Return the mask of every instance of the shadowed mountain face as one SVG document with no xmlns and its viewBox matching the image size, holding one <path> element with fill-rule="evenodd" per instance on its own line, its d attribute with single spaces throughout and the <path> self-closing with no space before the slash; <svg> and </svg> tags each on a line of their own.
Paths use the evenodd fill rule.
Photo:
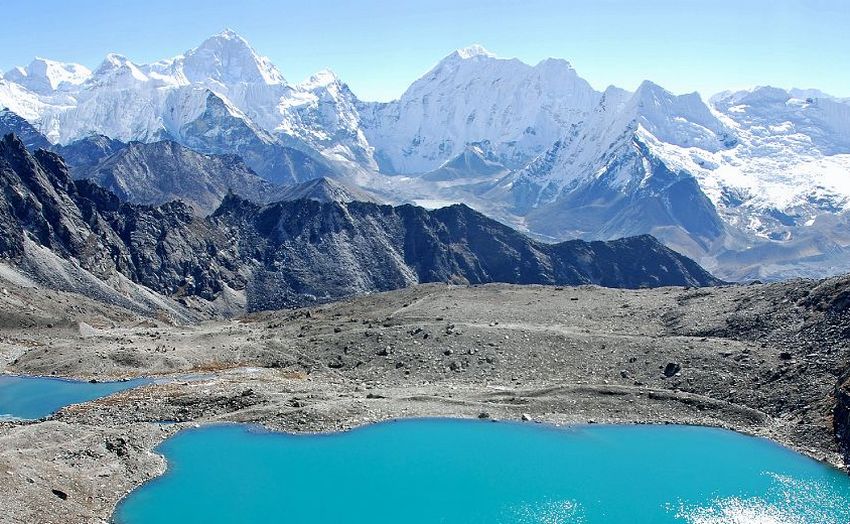
<svg viewBox="0 0 850 524">
<path fill-rule="evenodd" d="M 360 202 L 324 202 L 300 199 L 262 206 L 229 193 L 215 213 L 205 218 L 197 217 L 186 204 L 175 202 L 155 207 L 122 203 L 114 194 L 86 180 L 73 181 L 61 156 L 41 150 L 32 156 L 18 139 L 9 134 L 0 143 L 0 188 L 6 196 L 0 206 L 0 255 L 22 269 L 34 267 L 33 250 L 45 248 L 56 258 L 75 261 L 81 271 L 108 282 L 118 275 L 167 297 L 182 299 L 185 305 L 199 299 L 212 308 L 224 301 L 252 310 L 276 308 L 356 294 L 394 289 L 420 282 L 559 284 L 597 284 L 616 287 L 679 285 L 712 285 L 720 282 L 689 259 L 666 248 L 649 235 L 610 242 L 574 241 L 551 245 L 537 242 L 462 205 L 430 211 L 410 205 L 396 207 Z"/>
<path fill-rule="evenodd" d="M 30 151 L 34 151 L 40 148 L 47 149 L 51 145 L 47 138 L 26 120 L 8 109 L 0 107 L 0 135 L 15 133 Z"/>
<path fill-rule="evenodd" d="M 103 135 L 92 135 L 65 145 L 55 145 L 51 149 L 62 157 L 69 167 L 74 178 L 85 178 L 101 161 L 126 148 L 127 144 L 118 140 L 115 140 Z"/>
<path fill-rule="evenodd" d="M 53 150 L 64 157 L 74 179 L 89 179 L 112 192 L 122 200 L 133 204 L 160 205 L 175 200 L 181 200 L 202 216 L 214 212 L 228 192 L 232 191 L 254 202 L 267 203 L 284 200 L 313 199 L 323 201 L 380 201 L 366 191 L 331 178 L 321 177 L 294 184 L 276 185 L 260 177 L 239 156 L 199 153 L 170 140 L 149 143 L 135 142 L 127 144 L 100 136 L 92 136 L 65 146 L 54 146 Z"/>
<path fill-rule="evenodd" d="M 217 208 L 225 194 L 232 189 L 254 201 L 266 202 L 279 188 L 256 175 L 239 157 L 228 155 L 202 155 L 171 141 L 162 141 L 148 144 L 135 142 L 104 160 L 87 173 L 77 173 L 114 193 L 122 200 L 138 204 L 161 205 L 173 200 L 181 200 L 202 215 L 209 214 Z"/>
</svg>

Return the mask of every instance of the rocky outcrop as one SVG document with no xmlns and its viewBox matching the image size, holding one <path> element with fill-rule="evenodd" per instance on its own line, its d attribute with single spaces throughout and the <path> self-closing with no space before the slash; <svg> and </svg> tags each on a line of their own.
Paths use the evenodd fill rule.
<svg viewBox="0 0 850 524">
<path fill-rule="evenodd" d="M 839 383 L 836 389 L 836 403 L 833 415 L 833 420 L 836 437 L 838 441 L 845 458 L 845 464 L 850 465 L 850 372 L 844 378 L 843 383 Z"/>
<path fill-rule="evenodd" d="M 559 244 L 541 244 L 461 204 L 431 211 L 411 205 L 395 207 L 366 202 L 345 202 L 304 199 L 261 205 L 228 192 L 218 209 L 207 218 L 198 217 L 187 204 L 177 201 L 158 206 L 128 204 L 89 180 L 73 181 L 61 156 L 42 150 L 31 156 L 19 140 L 9 134 L 0 143 L 0 187 L 6 196 L 0 207 L 1 255 L 21 265 L 26 257 L 25 237 L 105 281 L 118 275 L 167 297 L 216 303 L 231 293 L 242 294 L 249 310 L 271 309 L 377 291 L 391 290 L 422 282 L 552 284 L 596 284 L 613 287 L 700 286 L 720 283 L 696 263 L 666 248 L 650 235 L 607 242 L 570 241 Z"/>
<path fill-rule="evenodd" d="M 63 157 L 70 169 L 73 178 L 85 178 L 102 161 L 127 147 L 126 143 L 101 135 L 91 135 L 66 145 L 55 145 L 52 150 Z"/>
</svg>

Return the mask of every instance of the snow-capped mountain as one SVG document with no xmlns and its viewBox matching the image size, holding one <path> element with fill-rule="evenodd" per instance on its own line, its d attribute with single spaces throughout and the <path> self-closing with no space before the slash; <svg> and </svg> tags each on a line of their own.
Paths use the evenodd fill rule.
<svg viewBox="0 0 850 524">
<path fill-rule="evenodd" d="M 786 273 L 781 267 L 809 257 L 831 258 L 846 245 L 833 231 L 818 230 L 817 217 L 824 215 L 841 216 L 850 208 L 850 159 L 843 126 L 850 124 L 850 106 L 828 99 L 796 99 L 783 90 L 768 88 L 718 95 L 709 108 L 696 94 L 677 96 L 646 82 L 632 96 L 608 89 L 593 117 L 516 175 L 512 188 L 516 204 L 531 230 L 556 237 L 567 235 L 593 239 L 627 235 L 631 231 L 650 232 L 728 278 L 759 278 Z M 757 264 L 739 262 L 740 257 L 751 258 L 754 252 L 762 254 Z"/>
<path fill-rule="evenodd" d="M 91 75 L 91 70 L 79 64 L 59 62 L 37 57 L 26 67 L 16 67 L 5 73 L 4 78 L 39 94 L 48 94 L 58 90 L 70 90 L 86 81 Z"/>
<path fill-rule="evenodd" d="M 850 267 L 848 260 L 850 209 L 850 102 L 813 89 L 785 90 L 767 87 L 718 94 L 707 101 L 697 94 L 675 95 L 648 81 L 632 93 L 614 86 L 597 92 L 565 60 L 547 59 L 533 66 L 514 59 L 498 58 L 479 45 L 453 51 L 413 84 L 396 101 L 381 103 L 362 101 L 332 71 L 322 71 L 295 85 L 236 33 L 226 30 L 178 56 L 149 64 L 137 64 L 128 58 L 112 53 L 92 73 L 80 66 L 37 59 L 25 68 L 15 68 L 0 79 L 0 107 L 9 108 L 4 121 L 23 130 L 19 117 L 55 144 L 65 145 L 99 135 L 124 142 L 171 140 L 206 154 L 237 154 L 259 175 L 273 182 L 295 182 L 323 176 L 342 176 L 391 201 L 407 201 L 434 207 L 460 201 L 543 238 L 607 239 L 650 232 L 727 278 L 769 278 L 794 274 L 822 274 Z"/>
<path fill-rule="evenodd" d="M 364 117 L 365 133 L 385 171 L 399 173 L 417 173 L 431 171 L 461 152 L 468 143 L 487 143 L 506 166 L 518 167 L 541 153 L 569 127 L 582 121 L 598 101 L 599 94 L 564 60 L 547 59 L 532 67 L 516 59 L 500 59 L 479 45 L 453 52 L 408 88 L 397 102 L 371 105 Z"/>
<path fill-rule="evenodd" d="M 348 166 L 354 165 L 375 171 L 379 168 L 374 157 L 374 149 L 367 140 L 359 108 L 360 102 L 347 86 L 332 71 L 324 70 L 313 75 L 306 81 L 295 86 L 288 96 L 281 99 L 280 109 L 285 117 L 274 128 L 275 132 L 296 137 L 320 151 L 333 160 Z"/>
</svg>

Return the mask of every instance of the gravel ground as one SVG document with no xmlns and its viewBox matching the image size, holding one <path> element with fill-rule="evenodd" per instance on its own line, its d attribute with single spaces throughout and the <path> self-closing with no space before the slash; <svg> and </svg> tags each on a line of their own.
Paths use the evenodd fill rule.
<svg viewBox="0 0 850 524">
<path fill-rule="evenodd" d="M 108 522 L 116 502 L 129 490 L 164 471 L 165 461 L 153 451 L 157 444 L 184 426 L 226 421 L 251 422 L 286 431 L 335 431 L 390 418 L 430 416 L 479 417 L 571 424 L 594 423 L 680 423 L 718 426 L 767 437 L 841 468 L 850 462 L 846 444 L 850 443 L 850 315 L 850 278 L 699 289 L 669 288 L 650 290 L 494 285 L 468 287 L 427 285 L 298 310 L 264 313 L 184 327 L 144 318 L 72 295 L 5 284 L 0 297 L 0 370 L 17 373 L 104 379 L 163 374 L 175 379 L 67 408 L 43 421 L 0 425 L 0 522 L 47 523 Z"/>
</svg>

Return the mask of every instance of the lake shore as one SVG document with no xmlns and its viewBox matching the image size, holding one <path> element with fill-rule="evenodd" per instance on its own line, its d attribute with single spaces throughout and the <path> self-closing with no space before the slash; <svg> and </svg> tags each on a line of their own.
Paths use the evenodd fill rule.
<svg viewBox="0 0 850 524">
<path fill-rule="evenodd" d="M 669 288 L 633 291 L 590 287 L 570 288 L 494 285 L 473 287 L 428 285 L 292 311 L 262 313 L 187 327 L 135 317 L 67 294 L 7 286 L 10 292 L 0 303 L 5 320 L 0 346 L 4 371 L 103 380 L 136 376 L 204 375 L 199 379 L 149 385 L 88 403 L 71 406 L 40 422 L 0 422 L 0 490 L 1 522 L 108 522 L 117 501 L 133 488 L 164 471 L 165 461 L 154 452 L 157 445 L 183 427 L 222 422 L 245 422 L 290 432 L 337 431 L 388 419 L 416 417 L 481 417 L 565 425 L 595 423 L 668 423 L 716 426 L 765 437 L 840 468 L 845 465 L 838 394 L 850 360 L 845 332 L 847 316 L 830 310 L 835 282 L 795 281 L 777 284 L 700 289 Z M 13 319 L 12 310 L 30 312 Z"/>
</svg>

